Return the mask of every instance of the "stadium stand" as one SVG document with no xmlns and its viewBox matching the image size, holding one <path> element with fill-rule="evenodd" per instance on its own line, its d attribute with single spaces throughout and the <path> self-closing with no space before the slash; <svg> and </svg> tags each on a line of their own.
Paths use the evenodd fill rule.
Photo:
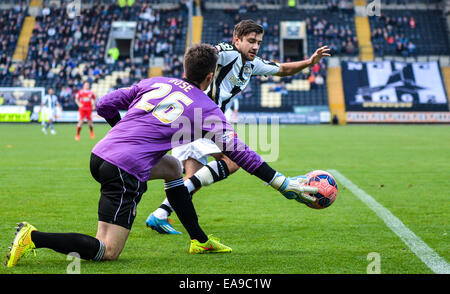
<svg viewBox="0 0 450 294">
<path fill-rule="evenodd" d="M 12 8 L 0 10 L 0 27 L 2 28 L 0 32 L 0 87 L 9 86 L 13 85 L 14 79 L 19 73 L 19 69 L 13 62 L 13 56 L 21 29 L 26 13 L 26 9 L 25 5 L 17 5 Z"/>
<path fill-rule="evenodd" d="M 260 10 L 250 5 L 243 5 L 237 10 L 205 10 L 203 37 L 204 42 L 214 44 L 221 42 L 231 42 L 233 26 L 240 20 L 249 18 L 254 19 L 266 29 L 260 55 L 264 59 L 284 62 L 289 60 L 280 60 L 279 48 L 280 22 L 303 19 L 306 21 L 308 37 L 308 55 L 312 54 L 319 47 L 329 43 L 334 55 L 346 55 L 355 56 L 358 52 L 353 11 L 346 8 L 338 8 L 312 9 L 304 10 L 300 9 Z M 323 106 L 328 104 L 326 81 L 326 60 L 323 60 L 320 64 L 314 67 L 311 71 L 307 70 L 293 77 L 285 77 L 281 79 L 274 77 L 257 77 L 251 81 L 250 88 L 244 95 L 245 99 L 240 100 L 240 109 L 244 111 L 268 111 L 276 109 L 278 111 L 292 111 L 294 106 Z M 217 26 L 217 18 L 220 20 Z M 282 101 L 278 103 L 270 101 Z M 265 101 L 260 100 L 263 96 Z"/>
<path fill-rule="evenodd" d="M 372 39 L 375 55 L 379 56 L 392 55 L 399 55 L 407 57 L 417 55 L 439 55 L 448 54 L 449 50 L 448 35 L 446 31 L 446 23 L 441 11 L 435 10 L 383 10 L 380 17 L 376 16 L 369 17 L 372 35 Z"/>
<path fill-rule="evenodd" d="M 353 11 L 348 9 L 327 9 L 323 10 L 313 9 L 304 10 L 298 9 L 266 10 L 263 11 L 243 9 L 226 11 L 220 10 L 205 10 L 203 41 L 207 43 L 216 43 L 219 41 L 230 42 L 232 37 L 231 33 L 235 24 L 242 19 L 248 18 L 253 19 L 262 24 L 266 31 L 264 38 L 264 44 L 262 50 L 270 60 L 279 58 L 278 51 L 280 21 L 305 20 L 307 25 L 308 40 L 308 55 L 312 54 L 316 48 L 328 43 L 334 54 L 341 54 L 356 55 L 358 52 L 355 26 L 353 21 L 354 15 Z"/>
<path fill-rule="evenodd" d="M 11 58 L 20 29 L 24 13 L 20 14 L 5 10 L 1 19 L 12 33 L 5 34 L 1 39 L 6 48 L 2 50 L 0 67 L 2 73 L 1 86 L 23 86 L 55 88 L 65 109 L 75 109 L 74 96 L 77 90 L 81 87 L 82 81 L 87 80 L 93 83 L 93 88 L 101 97 L 114 87 L 128 85 L 148 76 L 150 58 L 157 56 L 164 57 L 164 74 L 181 77 L 182 68 L 181 57 L 184 52 L 186 39 L 185 35 L 187 23 L 183 19 L 179 9 L 157 11 L 146 4 L 137 4 L 131 7 L 120 7 L 115 3 L 97 5 L 92 8 L 83 8 L 79 17 L 73 18 L 66 17 L 67 6 L 63 5 L 59 7 L 52 6 L 41 9 L 39 14 L 35 19 L 35 25 L 28 46 L 28 54 L 25 62 L 12 64 Z M 133 50 L 136 57 L 141 58 L 139 64 L 133 64 L 130 59 L 119 59 L 116 63 L 111 63 L 104 57 L 112 21 L 137 21 L 137 31 Z"/>
</svg>

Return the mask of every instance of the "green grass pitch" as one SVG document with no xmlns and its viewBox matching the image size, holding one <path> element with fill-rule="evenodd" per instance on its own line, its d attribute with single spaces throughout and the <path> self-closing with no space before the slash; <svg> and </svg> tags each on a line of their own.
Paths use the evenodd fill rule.
<svg viewBox="0 0 450 294">
<path fill-rule="evenodd" d="M 256 178 L 241 170 L 224 181 L 203 189 L 193 197 L 201 225 L 208 234 L 213 234 L 234 249 L 231 254 L 206 255 L 188 255 L 189 237 L 175 215 L 175 227 L 184 233 L 176 236 L 160 235 L 144 226 L 148 214 L 159 205 L 164 197 L 162 180 L 151 182 L 138 207 L 138 214 L 124 250 L 117 262 L 97 262 L 81 261 L 81 274 L 104 273 L 190 274 L 313 274 L 318 273 L 365 274 L 369 265 L 368 255 L 373 252 L 379 253 L 381 274 L 415 274 L 432 272 L 379 217 L 341 184 L 336 202 L 327 209 L 315 210 L 286 199 Z M 389 210 L 443 259 L 450 260 L 449 220 L 450 204 L 450 127 L 445 125 L 418 125 L 303 126 L 279 126 L 279 159 L 269 164 L 279 171 L 292 177 L 316 169 L 330 169 L 337 170 Z M 0 124 L 0 252 L 4 255 L 14 236 L 15 223 L 26 220 L 42 231 L 55 232 L 78 232 L 95 236 L 97 225 L 97 208 L 100 185 L 92 179 L 89 170 L 89 158 L 92 147 L 107 133 L 109 126 L 102 124 L 95 125 L 96 139 L 91 141 L 86 124 L 79 142 L 74 141 L 75 124 L 56 124 L 57 135 L 44 135 L 38 124 Z M 25 256 L 12 270 L 0 266 L 0 273 L 45 273 L 64 274 L 71 261 L 65 256 L 48 249 L 38 249 L 37 257 Z"/>
</svg>

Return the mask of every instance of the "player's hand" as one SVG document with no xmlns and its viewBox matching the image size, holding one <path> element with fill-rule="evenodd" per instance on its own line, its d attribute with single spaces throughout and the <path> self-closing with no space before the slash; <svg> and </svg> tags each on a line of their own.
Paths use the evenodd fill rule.
<svg viewBox="0 0 450 294">
<path fill-rule="evenodd" d="M 286 178 L 286 183 L 281 187 L 279 191 L 288 199 L 294 199 L 299 202 L 304 204 L 311 203 L 315 202 L 316 198 L 308 194 L 314 194 L 318 193 L 318 188 L 307 185 L 307 180 L 306 176 L 299 176 L 292 178 Z"/>
<path fill-rule="evenodd" d="M 310 58 L 310 64 L 311 66 L 317 64 L 322 58 L 323 57 L 329 57 L 331 56 L 330 52 L 331 48 L 330 50 L 327 45 L 322 47 L 318 48 L 315 52 Z"/>
</svg>

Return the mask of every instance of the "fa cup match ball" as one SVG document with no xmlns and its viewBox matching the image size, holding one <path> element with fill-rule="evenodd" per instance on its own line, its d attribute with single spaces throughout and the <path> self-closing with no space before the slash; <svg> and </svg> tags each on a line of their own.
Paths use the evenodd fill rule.
<svg viewBox="0 0 450 294">
<path fill-rule="evenodd" d="M 311 203 L 307 203 L 307 207 L 308 206 L 315 209 L 322 209 L 327 207 L 331 205 L 335 200 L 337 196 L 338 192 L 338 186 L 333 176 L 329 173 L 325 171 L 321 170 L 315 170 L 306 174 L 307 178 L 307 185 L 319 188 L 318 193 L 311 195 L 316 198 L 315 202 Z"/>
</svg>

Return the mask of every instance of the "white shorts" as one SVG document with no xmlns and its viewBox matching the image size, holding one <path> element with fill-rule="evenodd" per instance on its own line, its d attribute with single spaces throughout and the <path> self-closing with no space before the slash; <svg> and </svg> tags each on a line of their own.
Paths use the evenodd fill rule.
<svg viewBox="0 0 450 294">
<path fill-rule="evenodd" d="M 191 143 L 176 147 L 172 149 L 172 155 L 178 159 L 181 162 L 189 158 L 189 157 L 194 159 L 205 165 L 208 163 L 208 156 L 215 153 L 221 153 L 221 151 L 214 142 L 208 139 L 200 138 L 202 139 L 198 139 Z"/>
<path fill-rule="evenodd" d="M 42 116 L 43 114 L 42 120 L 45 121 L 49 121 L 51 119 L 53 121 L 55 121 L 56 115 L 56 111 L 50 108 L 46 107 L 44 107 L 42 111 Z"/>
</svg>

